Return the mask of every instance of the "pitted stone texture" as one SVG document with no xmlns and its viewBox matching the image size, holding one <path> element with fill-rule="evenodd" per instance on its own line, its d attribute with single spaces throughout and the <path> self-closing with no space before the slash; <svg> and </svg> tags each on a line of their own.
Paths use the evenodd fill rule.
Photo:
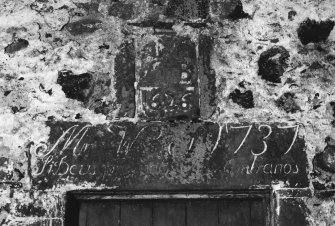
<svg viewBox="0 0 335 226">
<path fill-rule="evenodd" d="M 108 4 L 108 15 L 124 20 L 142 22 L 156 22 L 187 21 L 197 22 L 209 18 L 209 0 L 145 0 L 141 1 L 131 0 L 120 0 Z"/>
<path fill-rule="evenodd" d="M 330 173 L 335 173 L 335 145 L 328 139 L 325 140 L 329 142 L 323 151 L 323 152 L 317 154 L 314 159 L 313 164 L 314 162 L 314 166 L 317 170 L 317 168 L 321 169 Z"/>
<path fill-rule="evenodd" d="M 75 36 L 80 35 L 93 33 L 95 31 L 99 29 L 99 24 L 103 23 L 102 22 L 101 20 L 97 19 L 91 19 L 87 18 L 89 19 L 84 19 L 74 22 L 67 24 L 65 27 L 71 34 Z"/>
<path fill-rule="evenodd" d="M 296 198 L 298 199 L 280 199 L 279 202 L 280 209 L 278 222 L 278 226 L 286 226 L 290 225 L 299 226 L 304 226 L 309 225 L 309 223 L 307 219 L 307 217 L 310 212 L 303 199 L 300 199 Z"/>
<path fill-rule="evenodd" d="M 112 3 L 108 10 L 108 15 L 117 17 L 122 19 L 127 20 L 131 19 L 134 15 L 134 5 L 130 3 L 116 2 L 114 3 Z"/>
<path fill-rule="evenodd" d="M 207 18 L 209 9 L 209 1 L 207 0 L 169 0 L 166 9 L 165 14 L 168 18 L 169 17 L 185 20 L 192 19 L 203 19 Z"/>
<path fill-rule="evenodd" d="M 283 110 L 288 113 L 296 113 L 296 112 L 301 110 L 301 109 L 297 103 L 296 104 L 295 98 L 295 94 L 293 93 L 291 93 L 287 92 L 289 93 L 284 93 L 276 102 L 277 107 Z"/>
<path fill-rule="evenodd" d="M 17 225 L 32 226 L 51 226 L 49 225 L 56 226 L 63 226 L 63 220 L 61 218 L 49 219 L 40 219 L 36 218 L 34 222 L 28 223 L 30 222 L 21 223 L 23 224 L 19 224 Z"/>
<path fill-rule="evenodd" d="M 239 0 L 224 0 L 226 1 L 218 0 L 212 0 L 211 3 L 211 19 L 218 21 L 226 19 L 236 20 L 246 18 L 252 18 L 248 14 L 243 11 L 243 6 L 241 1 Z"/>
</svg>

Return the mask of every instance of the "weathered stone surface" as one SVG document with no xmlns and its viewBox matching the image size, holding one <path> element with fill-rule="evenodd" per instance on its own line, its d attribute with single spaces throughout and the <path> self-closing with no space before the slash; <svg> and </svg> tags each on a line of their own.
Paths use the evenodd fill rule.
<svg viewBox="0 0 335 226">
<path fill-rule="evenodd" d="M 276 105 L 283 110 L 288 113 L 297 113 L 295 112 L 302 110 L 296 102 L 294 98 L 295 98 L 295 94 L 293 93 L 287 92 L 289 93 L 285 93 L 276 101 Z"/>
<path fill-rule="evenodd" d="M 122 19 L 128 20 L 131 19 L 134 13 L 134 6 L 133 4 L 129 4 L 121 2 L 115 2 L 110 6 L 108 10 L 108 14 L 112 16 L 118 17 Z"/>
<path fill-rule="evenodd" d="M 54 8 L 49 2 L 48 0 L 38 0 L 34 1 L 34 2 L 30 4 L 30 8 L 40 13 L 44 13 L 53 12 Z"/>
<path fill-rule="evenodd" d="M 171 35 L 162 35 L 154 38 L 158 38 L 158 41 L 150 41 L 142 45 L 137 51 L 140 61 L 141 66 L 138 70 L 139 78 L 139 84 L 138 82 L 140 100 L 139 101 L 139 113 L 141 117 L 153 120 L 168 119 L 185 119 L 185 120 L 198 118 L 200 113 L 199 106 L 199 97 L 196 44 L 186 37 L 179 37 Z"/>
<path fill-rule="evenodd" d="M 166 8 L 165 15 L 168 17 L 176 18 L 181 20 L 196 19 L 200 18 L 204 19 L 208 16 L 209 6 L 209 1 L 207 0 L 169 0 Z"/>
<path fill-rule="evenodd" d="M 331 173 L 335 173 L 335 145 L 328 143 L 323 152 L 316 154 L 316 155 L 313 162 L 315 168 L 318 168 L 326 171 Z"/>
<path fill-rule="evenodd" d="M 199 66 L 198 64 L 199 72 L 199 76 L 200 98 L 200 117 L 204 119 L 210 118 L 215 111 L 217 106 L 216 99 L 216 94 L 217 90 L 216 87 L 216 76 L 215 72 L 211 67 L 211 58 L 213 50 L 213 38 L 206 36 L 199 36 L 199 44 L 198 48 L 199 56 Z"/>
<path fill-rule="evenodd" d="M 11 158 L 7 157 L 0 157 L 0 189 L 13 188 L 21 188 L 22 186 L 21 179 L 24 178 L 25 174 L 22 164 L 14 163 Z M 0 155 L 4 156 L 8 156 L 9 148 L 3 144 L 3 140 L 0 136 Z"/>
<path fill-rule="evenodd" d="M 288 187 L 308 187 L 307 168 L 307 159 L 305 151 L 305 141 L 297 135 L 299 126 L 284 126 L 277 124 L 266 125 L 262 124 L 228 124 L 224 126 L 209 122 L 197 123 L 168 123 L 158 122 L 133 124 L 129 122 L 120 122 L 107 125 L 100 125 L 94 126 L 83 123 L 57 122 L 46 122 L 51 130 L 51 136 L 48 144 L 39 144 L 31 154 L 37 161 L 32 170 L 33 182 L 35 188 L 41 189 L 50 188 L 55 185 L 71 183 L 80 184 L 87 182 L 92 182 L 97 185 L 116 186 L 121 189 L 148 189 L 205 188 L 218 188 L 227 189 L 242 188 L 246 189 L 254 185 L 268 185 L 275 180 L 282 180 Z"/>
<path fill-rule="evenodd" d="M 234 89 L 236 90 L 230 94 L 229 97 L 234 103 L 236 103 L 244 108 L 253 108 L 254 106 L 253 94 L 252 91 L 248 90 L 244 92 L 242 92 L 238 89 Z"/>
<path fill-rule="evenodd" d="M 31 219 L 35 219 L 62 218 L 63 216 L 62 212 L 65 207 L 64 198 L 63 194 L 56 192 L 44 191 L 40 191 L 36 190 L 28 192 L 24 191 L 13 191 L 11 201 L 11 214 L 15 216 L 15 217 L 24 218 L 26 217 Z M 26 201 L 22 202 L 23 198 Z"/>
<path fill-rule="evenodd" d="M 110 112 L 114 109 L 114 105 L 111 101 L 111 79 L 109 74 L 108 73 L 104 74 L 100 73 L 96 73 L 98 74 L 95 74 L 93 78 L 94 78 L 92 87 L 92 91 L 89 96 L 89 98 L 85 103 L 85 107 L 94 110 L 95 113 L 100 113 L 105 115 L 109 115 Z"/>
<path fill-rule="evenodd" d="M 67 24 L 65 27 L 73 36 L 80 35 L 91 33 L 99 29 L 99 24 L 103 23 L 102 22 L 101 20 L 95 19 L 83 19 L 81 20 Z"/>
<path fill-rule="evenodd" d="M 88 73 L 79 74 L 79 75 L 74 74 L 70 71 L 65 70 L 59 72 L 58 76 L 57 83 L 62 86 L 62 90 L 67 98 L 74 99 L 82 102 L 84 106 L 90 109 L 94 110 L 95 113 L 101 113 L 107 115 L 109 114 L 113 107 L 111 103 L 107 100 L 110 93 L 111 80 L 108 74 L 101 74 L 93 76 L 92 74 Z"/>
<path fill-rule="evenodd" d="M 195 6 L 185 8 L 189 3 L 198 1 L 141 0 L 2 0 L 0 10 L 0 43 L 2 50 L 0 65 L 0 132 L 3 140 L 0 163 L 1 194 L 0 203 L 0 224 L 14 225 L 27 224 L 33 220 L 34 216 L 25 217 L 16 207 L 33 203 L 49 212 L 48 208 L 53 202 L 40 195 L 31 196 L 30 165 L 36 166 L 35 157 L 30 158 L 25 147 L 28 143 L 46 142 L 53 133 L 43 122 L 48 119 L 88 122 L 94 124 L 98 122 L 107 123 L 107 119 L 115 120 L 119 103 L 116 96 L 117 90 L 107 85 L 110 78 L 113 86 L 117 80 L 113 71 L 115 55 L 126 34 L 135 40 L 143 39 L 158 32 L 174 32 L 179 36 L 190 37 L 198 49 L 198 78 L 200 118 L 209 118 L 215 122 L 224 123 L 226 119 L 232 122 L 299 122 L 305 126 L 301 133 L 306 142 L 309 163 L 316 153 L 323 152 L 325 147 L 323 139 L 328 136 L 334 136 L 335 122 L 328 104 L 335 99 L 334 86 L 335 82 L 334 31 L 330 29 L 333 24 L 326 19 L 335 20 L 335 0 L 312 1 L 295 1 L 289 0 L 275 1 L 225 0 L 219 1 L 211 0 L 210 16 L 203 20 L 198 18 Z M 259 55 L 274 44 L 282 45 L 290 54 L 289 68 L 283 67 L 285 72 L 281 79 L 283 84 L 272 84 L 255 77 Z M 71 70 L 77 75 L 86 72 L 92 75 L 93 91 L 84 102 L 78 102 L 70 99 L 66 100 L 60 86 L 56 84 L 55 71 L 64 69 Z M 206 86 L 201 73 L 201 40 L 196 40 L 199 34 L 208 35 L 215 39 L 210 70 L 215 71 L 217 90 L 217 111 L 210 117 L 215 106 L 203 105 L 202 95 L 209 93 L 212 89 L 202 92 L 202 85 Z M 329 196 L 320 198 L 319 205 L 312 203 L 308 204 L 313 213 L 309 219 L 316 225 L 335 225 L 334 213 L 335 205 L 334 199 Z M 52 190 L 60 194 L 73 189 L 103 189 L 105 186 L 92 186 L 96 178 L 90 178 L 91 183 L 87 183 L 85 178 L 79 179 L 74 176 L 67 178 L 65 176 L 60 179 L 55 178 Z M 309 164 L 306 170 L 310 175 L 309 185 L 313 191 L 312 183 L 318 189 L 334 189 L 335 177 L 333 173 L 318 167 L 316 176 L 312 176 L 313 170 Z M 244 111 L 236 104 L 227 104 L 227 97 L 236 88 L 242 91 L 252 90 L 255 100 L 255 107 Z M 231 180 L 233 185 L 239 184 L 237 176 L 228 176 L 229 168 L 227 162 L 235 160 L 243 167 L 242 156 L 232 158 L 227 154 L 227 159 L 218 158 L 218 163 L 204 166 L 210 173 L 220 166 L 219 160 L 227 166 L 226 171 L 218 181 L 228 187 Z M 185 184 L 192 180 L 190 175 L 204 175 L 187 169 L 182 155 L 179 159 L 175 158 L 171 167 L 177 175 L 175 181 L 181 181 Z M 294 114 L 287 114 L 285 110 L 275 106 L 276 100 L 285 92 L 296 93 L 297 98 L 284 98 L 282 104 L 294 100 L 302 110 Z M 5 48 L 17 39 L 23 39 L 29 41 L 29 46 L 11 54 L 5 52 Z M 267 69 L 268 74 L 282 75 L 282 68 L 277 69 L 276 52 L 269 57 L 270 65 Z M 74 21 L 82 21 L 83 18 L 92 18 L 93 22 L 74 30 L 74 37 L 68 30 Z M 312 29 L 317 22 L 299 24 L 309 17 L 325 23 L 324 29 Z M 12 192 L 20 191 L 28 196 L 18 195 L 16 203 L 7 208 L 7 204 L 12 202 Z M 111 5 L 124 4 L 114 16 L 108 15 Z M 259 181 L 250 182 L 250 177 L 245 176 L 245 180 L 239 180 L 255 187 Z M 191 151 L 190 169 L 198 169 Z M 185 138 L 188 145 L 191 140 L 184 132 L 178 134 L 178 139 Z M 243 12 L 248 13 L 252 19 L 244 19 L 236 21 L 232 18 L 243 17 Z M 258 158 L 255 164 L 263 164 L 263 160 L 273 158 L 264 154 L 264 159 Z M 245 80 L 252 84 L 245 87 L 238 87 L 239 82 Z M 329 145 L 324 159 L 333 157 Z M 187 185 L 189 189 L 197 189 L 200 182 Z M 134 4 L 132 16 L 125 4 Z M 150 186 L 159 180 L 151 175 Z M 231 154 L 234 150 L 221 148 L 223 141 L 219 149 Z M 237 154 L 246 152 L 250 154 L 249 148 L 239 150 Z M 71 163 L 76 161 L 80 165 L 84 165 L 84 160 L 75 160 L 71 159 Z M 141 56 L 137 55 L 136 65 L 140 67 Z M 134 117 L 131 121 L 144 121 L 143 118 Z M 265 177 L 266 185 L 271 182 L 267 173 Z M 247 128 L 240 128 L 240 133 L 247 133 Z M 64 215 L 65 208 L 59 208 L 60 215 Z M 309 34 L 300 41 L 298 35 Z M 59 174 L 67 167 L 63 162 Z M 275 213 L 281 209 L 273 206 L 272 211 Z M 263 146 L 261 137 L 257 140 L 248 135 Z M 166 13 L 168 4 L 171 10 L 168 17 Z M 138 164 L 145 169 L 144 164 L 133 161 L 134 165 Z M 207 188 L 211 189 L 210 185 L 214 180 L 209 179 Z M 276 144 L 282 146 L 287 137 Z M 177 153 L 184 153 L 182 148 L 178 147 Z M 266 165 L 265 172 L 269 172 L 271 166 Z M 109 118 L 99 113 L 107 114 L 112 110 Z M 291 152 L 281 159 L 286 161 Z M 153 166 L 151 171 L 161 172 Z M 162 183 L 160 188 L 164 188 L 168 183 Z M 101 24 L 95 24 L 94 20 L 100 20 Z M 275 175 L 271 178 L 275 181 L 279 178 Z M 118 142 L 123 138 L 115 135 Z M 106 181 L 112 186 L 119 184 Z M 171 7 L 173 1 L 178 7 Z M 244 156 L 248 161 L 252 162 L 251 158 Z M 158 147 L 153 153 L 164 148 Z M 104 80 L 96 80 L 103 75 Z M 133 27 L 130 22 L 139 25 Z M 101 81 L 101 85 L 97 85 L 96 81 Z M 135 177 L 129 177 L 130 183 Z M 58 170 L 53 168 L 51 174 Z M 304 152 L 296 158 L 304 156 Z M 263 171 L 260 167 L 258 175 Z M 239 133 L 238 139 L 243 139 Z M 38 179 L 44 181 L 42 176 Z M 171 181 L 172 176 L 166 180 Z"/>
<path fill-rule="evenodd" d="M 218 0 L 214 0 L 212 1 L 211 2 L 211 8 L 212 18 L 219 20 L 227 19 L 236 20 L 246 18 L 252 18 L 248 14 L 243 11 L 243 6 L 241 1 L 239 0 L 224 0 L 226 1 Z"/>
<path fill-rule="evenodd" d="M 280 209 L 278 220 L 278 226 L 286 226 L 290 225 L 299 226 L 305 226 L 310 224 L 307 220 L 307 216 L 310 211 L 308 209 L 306 205 L 302 199 L 280 199 L 279 203 Z"/>
<path fill-rule="evenodd" d="M 148 7 L 143 7 L 143 10 L 146 10 L 146 12 L 139 21 L 147 23 L 157 22 L 170 23 L 173 21 L 182 21 L 200 23 L 204 21 L 205 19 L 209 19 L 209 4 L 210 0 L 146 0 L 146 6 Z"/>
<path fill-rule="evenodd" d="M 258 73 L 262 78 L 268 81 L 275 83 L 281 83 L 281 77 L 287 68 L 288 67 L 287 60 L 289 59 L 290 55 L 289 53 L 284 47 L 280 46 L 274 46 L 267 50 L 262 53 L 258 61 L 259 70 Z"/>
<path fill-rule="evenodd" d="M 63 220 L 61 219 L 40 219 L 39 221 L 38 217 L 35 222 L 28 223 L 30 222 L 22 223 L 18 223 L 17 226 L 51 226 L 49 225 L 56 226 L 63 226 Z"/>
<path fill-rule="evenodd" d="M 84 10 L 84 12 L 87 12 L 90 16 L 90 14 L 94 14 L 92 15 L 99 13 L 99 3 L 97 2 L 91 1 L 93 2 L 73 2 L 78 8 L 79 9 Z"/>
<path fill-rule="evenodd" d="M 24 205 L 26 204 L 16 206 L 16 212 L 21 213 L 16 215 L 26 216 L 25 217 L 33 216 L 42 217 L 46 215 L 46 210 L 44 208 L 39 206 L 35 207 L 34 204 L 30 203 L 28 205 Z"/>
<path fill-rule="evenodd" d="M 135 111 L 135 49 L 134 44 L 132 40 L 125 40 L 121 46 L 120 51 L 117 55 L 115 59 L 115 64 L 114 68 L 115 76 L 115 86 L 117 102 L 120 106 L 119 107 L 118 117 L 134 117 Z"/>
<path fill-rule="evenodd" d="M 27 40 L 23 39 L 18 39 L 14 41 L 6 47 L 5 48 L 5 53 L 12 54 L 23 49 L 27 48 L 29 46 L 29 42 Z"/>
<path fill-rule="evenodd" d="M 334 28 L 335 22 L 330 20 L 324 21 L 320 21 L 318 22 L 314 20 L 312 20 L 308 18 L 300 24 L 299 28 L 297 30 L 298 36 L 300 40 L 303 45 L 307 45 L 309 43 L 316 43 L 324 41 L 326 41 L 332 30 Z"/>
</svg>

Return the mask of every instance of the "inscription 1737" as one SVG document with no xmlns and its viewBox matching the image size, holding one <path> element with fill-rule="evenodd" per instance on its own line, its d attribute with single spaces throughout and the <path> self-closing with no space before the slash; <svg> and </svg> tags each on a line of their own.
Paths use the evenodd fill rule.
<svg viewBox="0 0 335 226">
<path fill-rule="evenodd" d="M 307 159 L 305 151 L 305 140 L 299 136 L 299 125 L 292 126 L 276 124 L 229 124 L 221 125 L 209 122 L 199 123 L 185 123 L 179 124 L 158 122 L 133 124 L 129 122 L 116 122 L 109 125 L 101 125 L 93 126 L 89 124 L 65 122 L 47 122 L 51 129 L 49 142 L 32 146 L 31 153 L 36 161 L 32 171 L 34 185 L 40 188 L 48 188 L 60 183 L 73 183 L 92 182 L 97 185 L 118 186 L 123 189 L 144 188 L 151 189 L 162 188 L 167 189 L 195 187 L 224 189 L 247 188 L 253 185 L 268 185 L 275 180 L 280 180 L 290 187 L 308 187 L 307 170 Z"/>
</svg>

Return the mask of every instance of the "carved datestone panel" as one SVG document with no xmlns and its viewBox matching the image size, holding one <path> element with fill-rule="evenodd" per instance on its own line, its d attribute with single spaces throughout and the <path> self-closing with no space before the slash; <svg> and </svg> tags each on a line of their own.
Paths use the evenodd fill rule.
<svg viewBox="0 0 335 226">
<path fill-rule="evenodd" d="M 140 40 L 137 40 L 137 71 L 138 83 L 137 87 L 138 93 L 138 112 L 140 117 L 149 120 L 187 120 L 199 118 L 201 116 L 208 117 L 211 115 L 206 112 L 202 116 L 200 105 L 206 106 L 215 105 L 213 92 L 215 92 L 215 76 L 211 75 L 211 79 L 208 79 L 210 66 L 209 57 L 211 50 L 211 42 L 207 39 L 203 37 L 199 38 L 200 47 L 188 37 L 177 36 L 174 34 L 165 34 L 161 35 L 149 35 Z"/>
<path fill-rule="evenodd" d="M 299 125 L 291 126 L 279 124 L 230 124 L 220 125 L 208 122 L 200 123 L 184 123 L 180 124 L 157 122 L 135 124 L 128 122 L 116 122 L 109 125 L 99 125 L 93 126 L 89 124 L 66 122 L 47 122 L 51 130 L 48 143 L 41 143 L 31 147 L 30 151 L 33 161 L 31 172 L 34 186 L 40 189 L 50 188 L 55 185 L 71 183 L 78 184 L 89 182 L 96 186 L 103 185 L 110 187 L 124 189 L 194 189 L 199 188 L 206 189 L 247 189 L 253 186 L 269 185 L 273 181 L 282 181 L 289 187 L 300 188 L 308 186 L 307 169 L 307 162 L 304 139 L 299 136 Z"/>
<path fill-rule="evenodd" d="M 158 120 L 160 119 L 189 118 L 199 118 L 199 113 L 198 80 L 197 62 L 196 45 L 189 38 L 181 37 L 177 37 L 173 35 L 164 35 L 162 36 L 145 37 L 151 41 L 142 43 L 139 54 L 141 66 L 139 70 L 139 81 L 140 107 L 139 105 L 140 115 L 144 118 L 154 119 Z"/>
</svg>

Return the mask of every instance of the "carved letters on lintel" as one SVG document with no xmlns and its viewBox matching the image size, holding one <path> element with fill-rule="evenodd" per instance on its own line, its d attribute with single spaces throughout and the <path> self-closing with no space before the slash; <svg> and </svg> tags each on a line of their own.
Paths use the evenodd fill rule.
<svg viewBox="0 0 335 226">
<path fill-rule="evenodd" d="M 222 189 L 247 188 L 254 185 L 268 185 L 273 181 L 280 180 L 285 182 L 288 187 L 295 187 L 299 188 L 308 186 L 307 170 L 307 157 L 305 151 L 305 140 L 299 136 L 299 125 L 265 124 L 229 124 L 221 125 L 209 122 L 191 123 L 174 123 L 156 122 L 135 124 L 128 122 L 115 122 L 109 125 L 93 125 L 82 123 L 60 122 L 47 122 L 51 129 L 50 138 L 47 144 L 42 143 L 32 148 L 31 152 L 38 162 L 32 171 L 34 185 L 40 187 L 51 187 L 57 183 L 68 182 L 76 183 L 93 182 L 97 185 L 116 186 L 123 188 L 167 188 L 192 187 L 196 186 Z"/>
</svg>

